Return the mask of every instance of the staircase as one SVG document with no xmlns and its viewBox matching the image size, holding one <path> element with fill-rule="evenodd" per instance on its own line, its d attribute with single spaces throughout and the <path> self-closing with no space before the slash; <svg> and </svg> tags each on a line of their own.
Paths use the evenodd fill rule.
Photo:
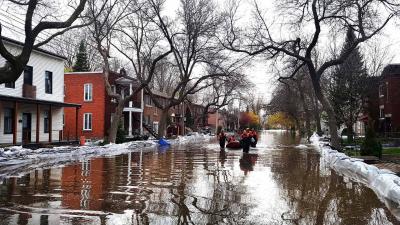
<svg viewBox="0 0 400 225">
<path fill-rule="evenodd" d="M 158 138 L 158 134 L 153 130 L 152 126 L 149 125 L 143 122 L 142 123 L 143 128 L 145 128 L 151 135 L 157 139 Z M 133 117 L 134 120 L 140 123 L 140 120 L 136 118 Z"/>
<path fill-rule="evenodd" d="M 154 131 L 152 127 L 147 124 L 143 123 L 142 124 L 142 125 L 151 135 L 157 139 L 158 138 L 158 134 Z"/>
</svg>

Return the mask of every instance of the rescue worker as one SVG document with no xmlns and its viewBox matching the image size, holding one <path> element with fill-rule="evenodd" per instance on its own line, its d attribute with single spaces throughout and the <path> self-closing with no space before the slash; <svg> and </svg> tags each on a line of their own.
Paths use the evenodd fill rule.
<svg viewBox="0 0 400 225">
<path fill-rule="evenodd" d="M 252 138 L 251 143 L 251 147 L 255 148 L 257 144 L 258 139 L 257 134 L 257 133 L 253 128 L 251 131 L 251 140 Z"/>
<path fill-rule="evenodd" d="M 223 130 L 221 130 L 221 131 L 218 135 L 219 143 L 221 148 L 224 149 L 225 147 L 225 143 L 227 139 L 227 137 Z"/>
<path fill-rule="evenodd" d="M 245 129 L 247 130 L 244 130 L 241 136 L 241 142 L 243 150 L 244 153 L 248 153 L 249 151 L 251 139 L 249 131 L 249 128 Z"/>
</svg>

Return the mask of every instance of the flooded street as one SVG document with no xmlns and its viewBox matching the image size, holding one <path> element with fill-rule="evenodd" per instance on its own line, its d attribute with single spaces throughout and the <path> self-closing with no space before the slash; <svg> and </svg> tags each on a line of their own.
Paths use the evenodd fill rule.
<svg viewBox="0 0 400 225">
<path fill-rule="evenodd" d="M 214 143 L 181 145 L 168 149 L 146 150 L 117 156 L 96 158 L 87 161 L 75 163 L 62 167 L 31 171 L 22 177 L 4 179 L 0 187 L 0 225 L 51 224 L 106 224 L 110 225 L 125 224 L 155 224 L 159 225 L 178 224 L 346 224 L 354 225 L 375 224 L 399 224 L 396 218 L 383 202 L 379 200 L 373 191 L 361 184 L 352 182 L 338 175 L 323 164 L 317 151 L 311 148 L 303 149 L 295 148 L 300 141 L 286 132 L 264 132 L 256 149 L 251 150 L 249 155 L 242 156 L 241 151 L 232 151 L 220 152 L 218 145 Z"/>
</svg>

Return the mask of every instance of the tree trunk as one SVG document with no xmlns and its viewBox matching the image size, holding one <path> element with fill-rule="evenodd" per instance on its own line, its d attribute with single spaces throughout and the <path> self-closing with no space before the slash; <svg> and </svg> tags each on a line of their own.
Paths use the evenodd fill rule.
<svg viewBox="0 0 400 225">
<path fill-rule="evenodd" d="M 352 123 L 346 124 L 347 132 L 347 139 L 348 143 L 353 143 L 354 141 L 354 134 L 353 123 L 351 122 Z"/>
<path fill-rule="evenodd" d="M 312 77 L 312 81 L 314 88 L 314 89 L 316 96 L 323 107 L 328 116 L 328 124 L 330 132 L 331 140 L 331 146 L 337 150 L 341 150 L 340 140 L 338 134 L 337 123 L 335 113 L 329 101 L 324 95 L 321 88 L 319 81 L 314 77 Z"/>
<path fill-rule="evenodd" d="M 300 95 L 300 97 L 304 112 L 305 112 L 305 116 L 306 128 L 305 126 L 306 132 L 308 142 L 310 141 L 311 135 L 311 131 L 310 114 L 305 100 L 305 96 L 303 91 L 300 85 L 298 87 Z"/>
<path fill-rule="evenodd" d="M 116 143 L 116 138 L 118 130 L 119 125 L 122 117 L 124 106 L 124 101 L 119 101 L 119 102 L 116 108 L 115 109 L 114 115 L 112 120 L 111 123 L 110 127 L 108 131 L 108 135 L 105 136 L 104 142 L 107 143 Z"/>
<path fill-rule="evenodd" d="M 313 98 L 314 100 L 314 118 L 316 125 L 317 134 L 320 135 L 324 134 L 323 133 L 321 125 L 321 119 L 320 115 L 319 104 L 318 100 L 315 95 Z"/>
<path fill-rule="evenodd" d="M 161 112 L 159 126 L 158 138 L 162 138 L 166 136 L 167 123 L 169 108 L 165 109 L 164 108 Z"/>
</svg>

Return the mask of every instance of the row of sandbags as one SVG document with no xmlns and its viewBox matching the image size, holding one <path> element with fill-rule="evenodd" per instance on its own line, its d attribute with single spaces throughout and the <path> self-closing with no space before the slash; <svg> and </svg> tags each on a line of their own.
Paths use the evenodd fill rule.
<svg viewBox="0 0 400 225">
<path fill-rule="evenodd" d="M 384 169 L 379 169 L 375 166 L 364 163 L 362 159 L 352 158 L 345 154 L 332 149 L 328 145 L 329 143 L 322 141 L 322 138 L 315 134 L 310 139 L 320 152 L 327 165 L 338 173 L 343 175 L 357 182 L 363 183 L 375 191 L 376 194 L 380 197 L 391 201 L 400 205 L 400 177 L 395 174 L 391 171 Z"/>
</svg>

